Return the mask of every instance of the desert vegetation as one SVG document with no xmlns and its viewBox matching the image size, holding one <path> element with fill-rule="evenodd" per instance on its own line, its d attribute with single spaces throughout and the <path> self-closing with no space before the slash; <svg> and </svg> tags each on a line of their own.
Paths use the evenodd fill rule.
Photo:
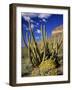
<svg viewBox="0 0 72 90">
<path fill-rule="evenodd" d="M 27 32 L 26 34 L 28 42 L 27 44 L 25 40 L 22 36 L 24 44 L 26 46 L 22 47 L 22 76 L 41 76 L 56 75 L 62 75 L 63 73 L 63 38 L 62 34 L 60 37 L 51 36 L 50 38 L 47 37 L 46 28 L 45 30 L 45 25 L 42 26 L 41 24 L 40 28 L 42 39 L 40 42 L 37 42 L 36 40 L 32 29 L 30 23 L 29 24 L 29 28 L 30 34 L 29 36 Z"/>
</svg>

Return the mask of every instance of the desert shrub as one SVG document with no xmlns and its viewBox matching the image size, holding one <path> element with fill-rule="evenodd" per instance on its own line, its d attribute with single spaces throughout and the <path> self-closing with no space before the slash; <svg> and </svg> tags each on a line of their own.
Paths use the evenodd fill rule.
<svg viewBox="0 0 72 90">
<path fill-rule="evenodd" d="M 52 76 L 57 75 L 58 70 L 57 69 L 57 68 L 53 69 L 48 72 L 48 75 L 54 75 Z"/>
<path fill-rule="evenodd" d="M 40 65 L 39 66 L 40 70 L 40 74 L 43 75 L 49 74 L 48 73 L 48 72 L 56 67 L 56 64 L 54 60 L 49 59 L 49 60 L 42 61 Z M 51 73 L 52 75 L 52 72 Z"/>
</svg>

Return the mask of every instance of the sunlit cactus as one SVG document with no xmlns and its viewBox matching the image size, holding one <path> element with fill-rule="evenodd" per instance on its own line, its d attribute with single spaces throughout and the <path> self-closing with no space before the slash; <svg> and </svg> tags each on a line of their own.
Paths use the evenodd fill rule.
<svg viewBox="0 0 72 90">
<path fill-rule="evenodd" d="M 43 44 L 44 53 L 43 56 L 43 61 L 45 58 L 45 33 L 43 29 L 42 24 L 41 25 L 41 33 Z"/>
<path fill-rule="evenodd" d="M 27 25 L 26 26 L 27 30 L 25 31 L 26 35 L 24 37 L 23 34 L 23 30 L 22 33 L 22 37 L 24 45 L 22 52 L 24 52 L 21 54 L 25 57 L 21 57 L 23 58 L 23 63 L 25 60 L 25 64 L 26 64 L 28 65 L 32 65 L 30 67 L 32 68 L 29 75 L 31 76 L 44 75 L 44 76 L 47 75 L 57 75 L 58 73 L 58 69 L 60 66 L 60 65 L 64 64 L 62 63 L 63 61 L 63 37 L 59 36 L 61 37 L 52 37 L 52 36 L 50 37 L 48 36 L 50 32 L 48 34 L 48 30 L 47 23 L 48 22 L 46 18 L 41 18 L 40 20 L 42 21 L 38 22 L 33 20 L 34 19 L 29 16 L 26 16 L 25 19 L 27 21 Z M 39 38 L 38 40 L 36 35 L 39 35 L 40 39 Z M 38 29 L 39 31 L 40 29 L 40 33 L 38 33 Z M 27 63 L 28 60 L 30 62 L 27 64 Z M 33 31 L 36 30 L 37 30 L 37 31 Z M 42 36 L 42 41 L 41 39 Z"/>
<path fill-rule="evenodd" d="M 39 50 L 37 42 L 36 42 L 34 34 L 32 29 L 30 25 L 30 23 L 29 23 L 30 37 L 31 37 L 33 41 L 32 40 L 32 43 L 30 39 L 28 39 L 28 44 L 29 42 L 28 47 L 29 51 L 29 55 L 31 58 L 30 59 L 34 67 L 39 65 L 42 61 L 49 59 L 49 58 L 54 60 L 56 63 L 57 65 L 58 63 L 58 59 L 57 61 L 58 57 L 58 50 L 60 46 L 62 42 L 61 41 L 59 45 L 59 43 L 53 44 L 52 42 L 50 46 L 49 47 L 49 43 L 46 41 L 47 39 L 46 27 L 44 24 L 43 28 L 41 23 L 41 28 L 42 40 L 44 45 L 43 46 L 43 50 L 42 54 L 40 50 Z M 33 44 L 32 45 L 32 46 L 29 45 Z M 50 48 L 51 46 L 51 50 Z M 29 36 L 28 35 L 28 37 L 29 37 Z M 54 45 L 54 46 L 53 47 L 53 45 Z"/>
<path fill-rule="evenodd" d="M 33 58 L 30 59 L 32 63 L 34 65 L 32 66 L 37 66 L 41 63 L 40 52 L 36 41 L 35 38 L 33 31 L 31 27 L 30 23 L 29 21 L 29 25 L 30 37 L 32 38 L 32 42 L 29 40 L 28 44 L 29 42 L 29 56 Z M 35 44 L 32 46 L 32 49 L 30 45 L 31 43 Z M 31 53 L 32 55 L 33 56 L 30 55 Z M 31 48 L 31 52 L 30 50 Z M 33 60 L 31 60 L 31 59 L 32 59 Z"/>
<path fill-rule="evenodd" d="M 26 34 L 26 36 L 28 44 L 28 46 L 25 41 L 24 41 L 28 49 L 28 54 L 33 67 L 36 67 L 41 66 L 41 62 L 45 63 L 48 59 L 50 62 L 50 60 L 54 62 L 55 66 L 58 67 L 59 65 L 58 58 L 59 60 L 58 51 L 62 44 L 62 39 L 59 44 L 59 42 L 55 43 L 54 44 L 52 40 L 50 45 L 48 41 L 47 40 L 47 36 L 46 27 L 44 24 L 43 27 L 41 23 L 41 32 L 43 45 L 42 53 L 38 46 L 37 41 L 36 43 L 35 37 L 33 32 L 33 28 L 31 28 L 30 20 L 29 22 L 29 28 L 30 34 L 29 36 L 27 31 Z M 51 73 L 48 74 L 55 74 L 55 71 L 54 73 L 51 72 Z M 31 73 L 34 75 L 34 72 Z M 47 70 L 49 68 L 48 66 Z M 40 74 L 42 72 L 41 70 Z M 57 75 L 57 72 L 56 73 Z"/>
</svg>

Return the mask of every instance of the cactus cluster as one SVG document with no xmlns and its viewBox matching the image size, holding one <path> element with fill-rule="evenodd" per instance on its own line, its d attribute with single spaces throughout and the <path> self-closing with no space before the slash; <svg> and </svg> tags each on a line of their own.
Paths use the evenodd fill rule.
<svg viewBox="0 0 72 90">
<path fill-rule="evenodd" d="M 64 39 L 60 39 L 60 41 L 56 41 L 55 45 L 54 42 L 54 40 L 52 40 L 48 41 L 47 37 L 47 33 L 45 28 L 45 24 L 43 27 L 41 24 L 41 31 L 42 39 L 41 43 L 43 44 L 42 48 L 39 46 L 35 39 L 35 38 L 32 28 L 30 26 L 30 22 L 29 21 L 29 26 L 30 36 L 29 36 L 27 32 L 26 35 L 27 33 L 28 46 L 25 41 L 24 39 L 25 46 L 28 48 L 28 53 L 30 60 L 31 64 L 32 62 L 32 67 L 35 68 L 39 67 L 40 70 L 39 70 L 37 69 L 38 72 L 37 72 L 39 75 L 39 71 L 41 71 L 40 73 L 42 76 L 43 73 L 41 70 L 45 70 L 43 69 L 48 70 L 50 68 L 51 69 L 53 65 L 55 71 L 54 72 L 50 71 L 49 74 L 55 74 L 56 73 L 57 75 L 57 69 L 55 68 L 59 67 L 60 63 L 59 64 L 59 59 L 62 57 L 59 53 L 60 50 L 62 46 L 63 40 Z M 33 75 L 35 71 L 32 71 Z M 45 67 L 44 65 L 45 63 Z"/>
</svg>

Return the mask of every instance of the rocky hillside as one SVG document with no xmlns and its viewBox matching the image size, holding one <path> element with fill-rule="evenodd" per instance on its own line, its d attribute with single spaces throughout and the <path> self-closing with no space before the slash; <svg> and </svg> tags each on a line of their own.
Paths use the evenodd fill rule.
<svg viewBox="0 0 72 90">
<path fill-rule="evenodd" d="M 62 36 L 63 32 L 63 25 L 61 25 L 57 27 L 52 31 L 52 36 L 59 36 L 57 37 Z"/>
</svg>

